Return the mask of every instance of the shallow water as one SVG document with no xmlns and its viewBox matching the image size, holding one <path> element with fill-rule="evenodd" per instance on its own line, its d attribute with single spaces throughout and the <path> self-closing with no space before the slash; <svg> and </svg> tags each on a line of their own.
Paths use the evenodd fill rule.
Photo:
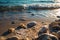
<svg viewBox="0 0 60 40">
<path fill-rule="evenodd" d="M 33 19 L 40 20 L 41 19 L 45 21 L 45 20 L 48 21 L 48 20 L 52 21 L 58 18 L 55 16 L 60 16 L 59 12 L 60 14 L 59 10 L 60 12 L 60 9 L 55 9 L 49 10 L 45 9 L 47 10 L 27 10 L 23 12 L 14 12 L 12 11 L 0 13 L 0 19 L 4 19 L 2 18 L 7 19 L 11 19 L 9 20 L 16 19 L 25 18 L 29 19 Z M 52 0 L 32 0 L 34 1 L 30 0 L 0 0 L 0 6 L 15 6 L 25 4 L 35 4 L 33 3 L 42 4 L 49 4 L 53 3 L 54 4 L 57 0 L 56 1 Z M 57 3 L 59 3 L 58 1 Z M 52 4 L 52 6 L 53 6 L 53 5 Z"/>
<path fill-rule="evenodd" d="M 36 3 L 45 4 L 49 4 L 47 3 L 51 4 L 49 3 L 55 3 L 55 2 L 58 3 L 60 2 L 56 0 L 0 0 L 0 5 L 7 6 L 15 6 L 23 4 L 31 4 L 35 3 L 38 4 Z M 56 1 L 57 1 L 58 2 L 56 2 Z"/>
<path fill-rule="evenodd" d="M 11 20 L 23 18 L 32 19 L 40 20 L 43 21 L 41 20 L 48 21 L 53 21 L 58 18 L 56 17 L 59 16 L 60 16 L 59 12 L 60 14 L 60 9 L 54 9 L 52 10 L 28 10 L 21 12 L 16 12 L 18 11 L 14 12 L 12 11 L 0 13 L 0 18 L 1 20 L 3 16 L 4 19 L 10 19 Z"/>
</svg>

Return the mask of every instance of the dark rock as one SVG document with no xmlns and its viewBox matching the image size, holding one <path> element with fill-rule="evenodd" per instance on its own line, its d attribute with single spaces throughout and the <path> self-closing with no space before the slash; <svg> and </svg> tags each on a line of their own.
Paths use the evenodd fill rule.
<svg viewBox="0 0 60 40">
<path fill-rule="evenodd" d="M 60 26 L 60 23 L 57 24 Z"/>
<path fill-rule="evenodd" d="M 59 22 L 60 22 L 60 19 L 54 21 Z"/>
<path fill-rule="evenodd" d="M 43 21 L 42 23 L 44 23 Z"/>
<path fill-rule="evenodd" d="M 27 29 L 21 26 L 19 26 L 15 29 L 17 30 L 22 29 Z"/>
<path fill-rule="evenodd" d="M 16 30 L 22 29 L 26 29 L 26 26 L 23 24 L 19 24 L 21 25 L 17 27 Z"/>
<path fill-rule="evenodd" d="M 18 40 L 18 38 L 17 37 L 14 37 L 6 39 L 7 40 Z"/>
<path fill-rule="evenodd" d="M 34 21 L 32 22 L 31 22 L 27 24 L 27 28 L 30 28 L 36 25 L 36 22 Z"/>
<path fill-rule="evenodd" d="M 60 31 L 56 32 L 60 35 Z"/>
<path fill-rule="evenodd" d="M 58 21 L 60 22 L 60 18 Z"/>
<path fill-rule="evenodd" d="M 60 16 L 57 16 L 57 18 L 60 18 Z"/>
<path fill-rule="evenodd" d="M 60 27 L 58 26 L 54 26 L 56 27 L 52 27 L 50 30 L 53 32 L 56 32 L 60 30 Z"/>
<path fill-rule="evenodd" d="M 59 34 L 60 28 L 60 21 L 58 20 L 56 21 L 51 23 L 49 26 L 50 33 L 58 37 L 59 38 L 60 38 Z"/>
<path fill-rule="evenodd" d="M 60 31 L 57 32 L 59 39 L 60 37 Z"/>
<path fill-rule="evenodd" d="M 34 16 L 34 14 L 30 14 L 33 16 Z"/>
<path fill-rule="evenodd" d="M 11 24 L 15 24 L 14 20 L 13 22 L 12 20 Z"/>
<path fill-rule="evenodd" d="M 51 32 L 53 32 L 57 33 L 60 29 L 60 21 L 54 21 L 56 22 L 52 22 L 49 26 L 50 33 Z"/>
<path fill-rule="evenodd" d="M 51 36 L 50 38 L 53 40 L 59 40 L 55 37 Z"/>
<path fill-rule="evenodd" d="M 39 40 L 52 40 L 48 38 L 48 35 L 41 35 L 41 36 L 36 39 Z"/>
<path fill-rule="evenodd" d="M 47 28 L 46 27 L 42 27 L 40 31 L 39 30 L 38 35 L 41 35 L 43 33 L 47 33 Z"/>
<path fill-rule="evenodd" d="M 2 36 L 6 36 L 15 31 L 15 28 L 9 28 L 7 31 L 2 34 Z"/>
<path fill-rule="evenodd" d="M 46 34 L 44 34 L 40 35 L 37 39 L 38 40 L 57 40 L 59 39 L 55 36 L 50 35 Z"/>
<path fill-rule="evenodd" d="M 0 36 L 6 36 L 10 34 L 12 32 L 7 31 L 5 32 Z"/>
<path fill-rule="evenodd" d="M 18 19 L 21 21 L 27 21 L 24 19 Z"/>
<path fill-rule="evenodd" d="M 29 10 L 27 13 L 31 13 Z"/>
</svg>

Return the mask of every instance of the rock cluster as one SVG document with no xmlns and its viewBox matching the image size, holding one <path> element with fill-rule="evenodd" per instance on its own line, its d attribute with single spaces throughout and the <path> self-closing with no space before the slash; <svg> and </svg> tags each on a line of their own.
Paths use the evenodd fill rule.
<svg viewBox="0 0 60 40">
<path fill-rule="evenodd" d="M 60 40 L 60 35 L 59 37 L 60 33 L 60 21 L 59 20 L 55 20 L 57 21 L 51 23 L 49 26 L 50 34 L 51 32 L 54 36 L 55 34 Z"/>
<path fill-rule="evenodd" d="M 60 35 L 59 37 L 60 33 L 60 21 L 59 20 L 55 21 L 50 24 L 49 25 L 48 27 L 46 23 L 46 25 L 41 27 L 38 33 L 35 28 L 36 26 L 37 28 L 36 24 L 37 26 L 37 22 L 33 21 L 34 22 L 30 22 L 26 25 L 22 24 L 19 24 L 21 25 L 16 28 L 10 28 L 9 31 L 11 33 L 16 34 L 10 37 L 11 38 L 6 38 L 0 37 L 0 39 L 1 39 L 5 40 L 3 39 L 10 40 L 60 40 Z"/>
</svg>

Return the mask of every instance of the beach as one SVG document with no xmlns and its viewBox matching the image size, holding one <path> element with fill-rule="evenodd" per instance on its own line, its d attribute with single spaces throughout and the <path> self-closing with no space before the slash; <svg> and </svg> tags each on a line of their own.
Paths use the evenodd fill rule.
<svg viewBox="0 0 60 40">
<path fill-rule="evenodd" d="M 52 0 L 51 2 L 51 0 L 47 1 L 49 0 L 45 1 L 43 0 L 41 1 L 38 0 L 37 2 L 36 0 L 34 1 L 30 0 L 28 1 L 23 0 L 25 1 L 20 0 L 22 1 L 18 0 L 17 1 L 15 0 L 16 1 L 12 0 L 14 1 L 10 0 L 12 1 L 8 0 L 10 1 L 6 0 L 8 1 L 2 0 L 0 2 L 0 40 L 14 40 L 12 39 L 16 40 L 20 39 L 18 40 L 46 40 L 44 39 L 49 40 L 56 40 L 54 39 L 58 40 L 59 39 L 60 40 L 60 36 L 59 38 L 60 32 L 60 3 L 57 1 Z"/>
</svg>

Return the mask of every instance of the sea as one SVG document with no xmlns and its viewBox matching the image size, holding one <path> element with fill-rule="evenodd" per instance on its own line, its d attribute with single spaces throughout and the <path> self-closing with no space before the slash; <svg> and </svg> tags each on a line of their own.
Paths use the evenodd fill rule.
<svg viewBox="0 0 60 40">
<path fill-rule="evenodd" d="M 47 21 L 53 21 L 60 18 L 57 18 L 57 16 L 60 16 L 60 7 L 59 9 L 55 9 L 49 10 L 48 9 L 44 10 L 28 10 L 24 12 L 15 11 L 3 12 L 1 13 L 0 11 L 0 20 L 4 18 L 5 19 L 17 19 L 21 18 L 34 19 L 38 20 L 42 19 L 41 22 L 42 20 Z M 0 0 L 0 6 L 18 6 L 26 4 L 26 5 L 31 4 L 52 4 L 50 3 L 55 4 L 56 2 L 54 0 Z M 58 3 L 60 2 L 57 2 L 57 4 Z"/>
</svg>

